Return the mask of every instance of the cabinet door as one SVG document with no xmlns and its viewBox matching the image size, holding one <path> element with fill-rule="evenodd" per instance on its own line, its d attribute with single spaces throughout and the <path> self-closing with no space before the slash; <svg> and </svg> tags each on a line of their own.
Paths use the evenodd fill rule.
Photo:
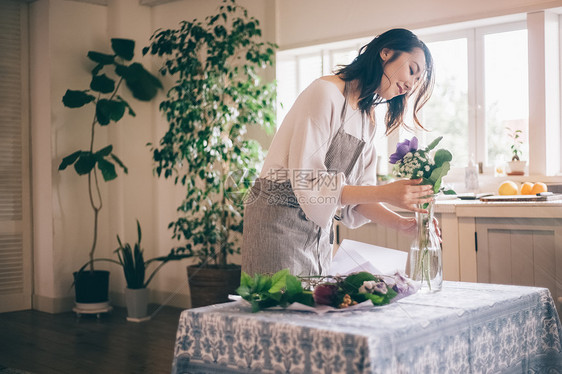
<svg viewBox="0 0 562 374">
<path fill-rule="evenodd" d="M 476 218 L 477 244 L 477 270 L 478 282 L 532 286 L 544 287 L 548 288 L 555 299 L 562 297 L 562 219 L 518 218 Z"/>
</svg>

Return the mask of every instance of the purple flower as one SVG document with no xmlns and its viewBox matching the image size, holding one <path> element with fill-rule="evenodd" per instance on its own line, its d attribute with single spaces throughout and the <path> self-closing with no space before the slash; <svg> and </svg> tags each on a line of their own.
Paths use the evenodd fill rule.
<svg viewBox="0 0 562 374">
<path fill-rule="evenodd" d="M 316 304 L 321 305 L 330 305 L 334 306 L 336 301 L 337 291 L 338 287 L 333 284 L 320 284 L 315 287 L 313 295 L 314 300 Z"/>
<path fill-rule="evenodd" d="M 397 143 L 396 152 L 391 155 L 389 161 L 391 164 L 395 164 L 399 161 L 409 152 L 415 152 L 418 148 L 418 140 L 415 136 L 410 140 L 407 139 L 402 142 Z"/>
</svg>

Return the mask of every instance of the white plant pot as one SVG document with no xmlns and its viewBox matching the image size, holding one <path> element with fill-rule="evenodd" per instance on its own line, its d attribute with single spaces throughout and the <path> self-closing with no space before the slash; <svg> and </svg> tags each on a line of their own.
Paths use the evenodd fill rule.
<svg viewBox="0 0 562 374">
<path fill-rule="evenodd" d="M 516 161 L 511 161 L 508 163 L 509 167 L 509 172 L 506 174 L 511 175 L 524 175 L 525 173 L 526 161 L 520 161 L 514 160 Z"/>
<path fill-rule="evenodd" d="M 128 320 L 133 321 L 139 321 L 147 319 L 148 295 L 148 288 L 134 289 L 125 288 L 125 296 L 128 314 Z"/>
</svg>

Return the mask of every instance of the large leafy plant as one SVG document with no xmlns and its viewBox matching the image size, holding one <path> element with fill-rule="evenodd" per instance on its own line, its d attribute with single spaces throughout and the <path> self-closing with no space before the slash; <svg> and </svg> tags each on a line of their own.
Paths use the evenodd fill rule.
<svg viewBox="0 0 562 374">
<path fill-rule="evenodd" d="M 240 252 L 238 243 L 243 221 L 243 197 L 256 175 L 263 154 L 258 143 L 245 138 L 247 125 L 256 125 L 272 130 L 274 126 L 274 84 L 263 84 L 257 72 L 272 64 L 276 45 L 262 41 L 258 20 L 248 16 L 247 11 L 232 0 L 225 0 L 215 15 L 209 16 L 203 21 L 183 21 L 177 29 L 157 30 L 151 39 L 151 45 L 142 51 L 164 58 L 161 74 L 175 77 L 175 83 L 160 106 L 169 124 L 169 128 L 158 144 L 152 147 L 156 175 L 172 179 L 185 188 L 185 197 L 177 208 L 178 218 L 169 224 L 174 238 L 185 242 L 180 249 L 198 256 L 202 264 L 227 265 L 227 255 Z"/>
<path fill-rule="evenodd" d="M 80 108 L 90 104 L 94 108 L 91 126 L 89 146 L 86 150 L 78 150 L 63 158 L 58 170 L 63 170 L 72 165 L 77 175 L 88 175 L 88 187 L 89 201 L 94 214 L 93 240 L 88 262 L 93 271 L 94 257 L 98 233 L 99 213 L 103 205 L 98 178 L 98 170 L 102 174 L 104 181 L 111 181 L 117 177 L 116 166 L 120 167 L 125 174 L 129 170 L 113 151 L 113 145 L 109 144 L 99 149 L 94 149 L 96 130 L 100 127 L 104 127 L 117 122 L 127 113 L 135 117 L 135 113 L 129 104 L 118 92 L 123 82 L 128 87 L 134 98 L 143 101 L 148 101 L 156 96 L 158 89 L 162 88 L 160 81 L 137 62 L 130 63 L 134 56 L 135 41 L 115 38 L 110 40 L 113 53 L 109 54 L 93 51 L 88 51 L 88 58 L 96 64 L 91 72 L 92 77 L 89 89 L 81 90 L 67 90 L 62 100 L 65 106 L 71 108 Z"/>
</svg>

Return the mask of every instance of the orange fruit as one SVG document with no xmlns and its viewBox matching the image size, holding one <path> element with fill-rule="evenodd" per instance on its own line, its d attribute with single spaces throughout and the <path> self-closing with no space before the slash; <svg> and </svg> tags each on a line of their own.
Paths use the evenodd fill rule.
<svg viewBox="0 0 562 374">
<path fill-rule="evenodd" d="M 524 182 L 521 187 L 520 192 L 521 195 L 531 195 L 532 193 L 533 183 L 529 182 Z"/>
<path fill-rule="evenodd" d="M 499 195 L 517 195 L 519 190 L 517 185 L 515 182 L 511 181 L 505 181 L 500 184 L 498 191 Z"/>
<path fill-rule="evenodd" d="M 542 192 L 547 192 L 547 187 L 545 183 L 540 182 L 536 182 L 533 186 L 531 190 L 531 194 L 535 195 Z"/>
</svg>

